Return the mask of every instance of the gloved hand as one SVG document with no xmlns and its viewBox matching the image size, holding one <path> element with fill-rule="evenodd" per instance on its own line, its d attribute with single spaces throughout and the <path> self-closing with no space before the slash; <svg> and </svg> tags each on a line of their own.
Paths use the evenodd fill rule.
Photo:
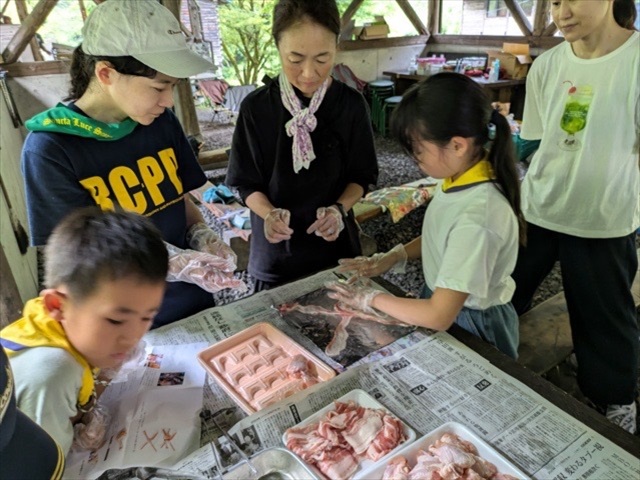
<svg viewBox="0 0 640 480">
<path fill-rule="evenodd" d="M 371 286 L 371 282 L 367 281 L 356 284 L 349 284 L 342 282 L 330 282 L 325 284 L 325 288 L 329 289 L 328 297 L 336 300 L 342 304 L 363 312 L 371 314 L 377 314 L 376 310 L 370 305 L 375 297 L 383 292 Z"/>
<path fill-rule="evenodd" d="M 127 380 L 129 373 L 136 371 L 146 358 L 146 343 L 144 340 L 140 340 L 138 344 L 128 352 L 126 356 L 120 364 L 114 367 L 100 369 L 99 378 L 100 380 L 107 381 L 111 383 L 121 383 Z"/>
<path fill-rule="evenodd" d="M 328 207 L 322 207 L 318 208 L 316 213 L 317 219 L 307 230 L 307 234 L 314 233 L 327 241 L 335 241 L 338 237 L 340 233 L 345 227 L 341 213 L 337 207 L 332 205 Z"/>
<path fill-rule="evenodd" d="M 290 240 L 293 230 L 289 227 L 290 217 L 290 211 L 280 208 L 273 208 L 264 219 L 264 234 L 268 242 L 273 243 L 278 243 L 284 240 Z"/>
<path fill-rule="evenodd" d="M 168 282 L 181 281 L 198 285 L 203 290 L 214 293 L 226 288 L 236 289 L 240 292 L 245 292 L 247 288 L 246 284 L 241 280 L 233 277 L 233 273 L 230 269 L 230 260 L 210 254 L 189 249 L 181 249 L 165 242 L 169 255 L 169 269 L 167 277 Z"/>
<path fill-rule="evenodd" d="M 74 436 L 72 445 L 73 449 L 80 450 L 87 450 L 94 451 L 99 449 L 105 442 L 105 435 L 109 425 L 110 419 L 110 415 L 106 407 L 100 404 L 96 404 L 93 409 L 83 415 L 80 422 L 74 425 Z"/>
<path fill-rule="evenodd" d="M 336 271 L 343 273 L 351 273 L 352 276 L 347 280 L 347 283 L 353 283 L 359 276 L 368 277 L 378 276 L 389 271 L 396 273 L 404 273 L 408 257 L 406 250 L 402 244 L 398 244 L 392 249 L 385 253 L 377 253 L 369 257 L 360 256 L 352 259 L 339 259 L 339 266 Z"/>
<path fill-rule="evenodd" d="M 187 232 L 186 238 L 190 247 L 194 250 L 220 257 L 228 262 L 224 268 L 223 271 L 231 273 L 235 271 L 237 263 L 237 256 L 233 250 L 212 230 L 204 222 L 198 222 L 191 226 Z"/>
</svg>

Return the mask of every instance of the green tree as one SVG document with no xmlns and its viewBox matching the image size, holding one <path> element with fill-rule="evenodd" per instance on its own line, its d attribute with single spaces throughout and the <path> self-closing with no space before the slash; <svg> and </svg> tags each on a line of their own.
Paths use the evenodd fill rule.
<svg viewBox="0 0 640 480">
<path fill-rule="evenodd" d="M 223 55 L 226 64 L 223 68 L 223 73 L 226 79 L 237 79 L 240 84 L 256 84 L 263 74 L 273 75 L 278 68 L 278 58 L 276 49 L 271 36 L 271 22 L 275 0 L 230 0 L 226 3 L 220 4 L 219 11 Z"/>
</svg>

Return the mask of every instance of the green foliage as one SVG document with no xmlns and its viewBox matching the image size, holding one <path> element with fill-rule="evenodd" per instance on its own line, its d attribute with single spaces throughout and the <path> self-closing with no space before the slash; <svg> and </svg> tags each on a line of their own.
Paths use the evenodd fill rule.
<svg viewBox="0 0 640 480">
<path fill-rule="evenodd" d="M 83 23 L 78 0 L 59 0 L 38 32 L 42 37 L 48 49 L 53 42 L 74 46 L 78 45 L 82 40 L 81 31 Z M 27 0 L 27 8 L 30 13 L 39 2 L 39 0 Z M 85 1 L 84 4 L 88 15 L 96 5 L 93 1 Z"/>
<path fill-rule="evenodd" d="M 255 84 L 266 74 L 272 77 L 279 69 L 279 61 L 276 48 L 271 36 L 272 11 L 275 4 L 275 0 L 231 0 L 225 4 L 219 4 L 219 17 L 224 58 L 223 73 L 225 79 L 231 83 L 235 80 L 240 84 Z"/>
</svg>

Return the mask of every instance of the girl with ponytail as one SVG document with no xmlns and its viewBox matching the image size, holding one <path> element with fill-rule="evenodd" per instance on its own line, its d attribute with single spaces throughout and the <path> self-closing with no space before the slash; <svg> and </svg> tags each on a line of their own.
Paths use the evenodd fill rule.
<svg viewBox="0 0 640 480">
<path fill-rule="evenodd" d="M 367 311 L 379 310 L 402 322 L 437 330 L 446 330 L 454 323 L 492 344 L 511 357 L 517 358 L 518 340 L 518 318 L 510 301 L 516 285 L 510 276 L 515 266 L 519 244 L 526 242 L 524 222 L 520 209 L 520 195 L 510 128 L 505 118 L 492 109 L 489 98 L 475 81 L 463 75 L 446 72 L 429 77 L 407 91 L 392 117 L 392 132 L 399 142 L 414 159 L 424 173 L 441 180 L 425 214 L 421 236 L 405 245 L 398 245 L 387 253 L 341 261 L 340 271 L 368 277 L 377 276 L 392 269 L 402 270 L 407 260 L 421 258 L 426 283 L 422 299 L 400 298 L 373 288 L 366 282 L 330 284 L 331 296 L 348 305 Z"/>
</svg>

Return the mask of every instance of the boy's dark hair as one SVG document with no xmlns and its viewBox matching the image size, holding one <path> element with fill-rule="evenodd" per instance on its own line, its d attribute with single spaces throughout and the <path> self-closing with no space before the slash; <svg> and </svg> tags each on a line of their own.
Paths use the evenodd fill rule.
<svg viewBox="0 0 640 480">
<path fill-rule="evenodd" d="M 493 123 L 496 127 L 495 138 L 491 141 L 488 159 L 492 166 L 501 191 L 507 199 L 518 219 L 519 227 L 519 239 L 521 244 L 526 243 L 526 223 L 520 207 L 520 188 L 515 163 L 515 150 L 511 136 L 511 130 L 506 118 L 493 109 L 489 99 L 479 84 L 465 75 L 451 72 L 444 72 L 432 76 L 408 89 L 392 115 L 391 128 L 393 135 L 409 155 L 413 157 L 412 140 L 422 139 L 443 147 L 455 136 L 474 139 L 474 158 L 481 159 L 485 154 L 485 146 L 490 141 L 488 124 Z"/>
<path fill-rule="evenodd" d="M 613 12 L 614 18 L 617 24 L 626 29 L 632 30 L 636 30 L 635 23 L 637 16 L 637 9 L 634 0 L 614 0 L 613 7 Z"/>
<path fill-rule="evenodd" d="M 295 24 L 306 19 L 324 27 L 336 35 L 336 40 L 339 35 L 341 27 L 340 15 L 335 0 L 279 0 L 274 8 L 273 15 L 272 30 L 272 34 L 277 46 L 283 32 Z"/>
<path fill-rule="evenodd" d="M 132 276 L 146 283 L 163 282 L 166 278 L 168 267 L 168 254 L 160 232 L 150 220 L 136 213 L 121 211 L 102 211 L 97 207 L 87 207 L 68 214 L 54 229 L 45 246 L 45 287 L 55 288 L 61 285 L 68 286 L 69 294 L 77 301 L 81 301 L 91 294 L 102 280 L 112 281 Z"/>
<path fill-rule="evenodd" d="M 95 66 L 98 61 L 105 61 L 111 64 L 116 71 L 121 74 L 153 78 L 157 75 L 157 71 L 147 66 L 133 57 L 129 56 L 118 57 L 100 56 L 94 56 L 86 54 L 82 49 L 82 45 L 78 45 L 73 52 L 72 61 L 70 69 L 70 86 L 68 95 L 63 101 L 77 100 L 85 93 L 94 75 Z"/>
</svg>

